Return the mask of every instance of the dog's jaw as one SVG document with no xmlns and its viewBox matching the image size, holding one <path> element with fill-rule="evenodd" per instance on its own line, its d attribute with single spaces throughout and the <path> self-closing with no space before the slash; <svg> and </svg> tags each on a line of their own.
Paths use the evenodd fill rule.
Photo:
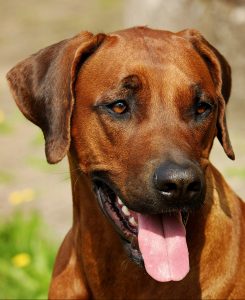
<svg viewBox="0 0 245 300">
<path fill-rule="evenodd" d="M 103 212 L 111 222 L 124 241 L 126 242 L 126 246 L 129 255 L 136 263 L 144 265 L 147 272 L 153 279 L 161 282 L 174 281 L 178 281 L 183 279 L 189 271 L 189 261 L 188 250 L 185 236 L 186 236 L 184 224 L 187 220 L 186 214 L 182 215 L 180 211 L 169 213 L 150 215 L 138 213 L 129 209 L 123 202 L 116 193 L 109 188 L 105 183 L 97 182 L 94 187 L 101 208 Z"/>
</svg>

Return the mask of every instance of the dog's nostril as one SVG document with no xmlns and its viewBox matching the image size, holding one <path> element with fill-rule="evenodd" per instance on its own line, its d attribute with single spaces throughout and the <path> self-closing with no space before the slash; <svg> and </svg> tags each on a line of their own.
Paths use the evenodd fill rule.
<svg viewBox="0 0 245 300">
<path fill-rule="evenodd" d="M 204 188 L 202 179 L 201 172 L 197 166 L 191 162 L 183 164 L 176 164 L 175 162 L 167 161 L 159 166 L 155 171 L 153 179 L 154 179 L 154 186 L 158 192 L 162 193 L 162 199 L 168 201 L 172 200 L 176 202 L 188 202 L 194 201 L 200 197 Z"/>
<path fill-rule="evenodd" d="M 172 182 L 167 182 L 163 184 L 161 188 L 161 192 L 166 192 L 170 193 L 168 192 L 173 192 L 177 190 L 178 188 L 177 184 Z"/>
<path fill-rule="evenodd" d="M 187 190 L 187 191 L 194 192 L 199 192 L 201 189 L 201 182 L 199 181 L 196 181 L 192 182 L 188 185 Z"/>
</svg>

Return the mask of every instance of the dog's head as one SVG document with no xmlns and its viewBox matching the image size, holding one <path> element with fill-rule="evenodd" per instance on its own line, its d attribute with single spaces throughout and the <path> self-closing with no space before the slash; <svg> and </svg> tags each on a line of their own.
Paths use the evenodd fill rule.
<svg viewBox="0 0 245 300">
<path fill-rule="evenodd" d="M 167 31 L 152 30 L 144 27 L 125 30 L 108 35 L 100 34 L 95 36 L 89 33 L 82 33 L 73 38 L 48 47 L 20 63 L 9 72 L 7 76 L 17 104 L 26 117 L 42 129 L 46 143 L 46 154 L 48 162 L 55 163 L 59 161 L 65 156 L 71 145 L 79 163 L 79 168 L 91 178 L 101 207 L 131 249 L 131 254 L 134 259 L 140 259 L 142 254 L 146 269 L 153 278 L 160 281 L 179 280 L 184 277 L 188 269 L 188 255 L 185 240 L 185 230 L 183 224 L 189 211 L 198 208 L 204 202 L 206 189 L 205 172 L 214 137 L 217 136 L 228 156 L 234 160 L 234 155 L 230 142 L 226 125 L 225 107 L 230 95 L 231 83 L 230 67 L 222 55 L 195 30 L 186 30 L 175 34 Z M 139 250 L 135 247 L 138 235 Z"/>
</svg>

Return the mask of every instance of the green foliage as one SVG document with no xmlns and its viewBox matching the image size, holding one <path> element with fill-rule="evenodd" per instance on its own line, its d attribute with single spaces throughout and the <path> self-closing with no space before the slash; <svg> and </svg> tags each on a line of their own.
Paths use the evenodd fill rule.
<svg viewBox="0 0 245 300">
<path fill-rule="evenodd" d="M 28 217 L 19 212 L 15 212 L 7 221 L 0 223 L 0 299 L 47 299 L 47 294 L 53 266 L 55 254 L 57 249 L 55 245 L 56 243 L 52 241 L 50 235 L 47 235 L 48 230 L 43 223 L 40 217 L 37 213 L 31 213 Z M 13 257 L 26 255 L 29 259 L 22 266 L 15 263 Z"/>
</svg>

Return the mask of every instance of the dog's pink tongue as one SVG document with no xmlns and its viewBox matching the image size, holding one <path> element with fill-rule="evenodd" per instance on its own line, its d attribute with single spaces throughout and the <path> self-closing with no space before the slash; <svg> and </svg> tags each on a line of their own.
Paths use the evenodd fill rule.
<svg viewBox="0 0 245 300">
<path fill-rule="evenodd" d="M 180 213 L 174 216 L 162 215 L 146 215 L 138 214 L 138 238 L 139 248 L 142 254 L 144 260 L 145 268 L 149 275 L 154 279 L 161 282 L 174 281 L 178 281 L 184 278 L 187 274 L 189 270 L 189 257 L 185 234 L 186 234 Z"/>
</svg>

